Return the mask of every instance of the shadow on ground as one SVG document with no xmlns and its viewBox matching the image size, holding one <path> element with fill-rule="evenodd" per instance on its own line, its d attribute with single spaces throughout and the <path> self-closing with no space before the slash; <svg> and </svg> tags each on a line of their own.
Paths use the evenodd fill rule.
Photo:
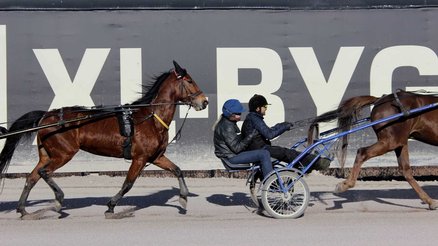
<svg viewBox="0 0 438 246">
<path fill-rule="evenodd" d="M 153 206 L 172 207 L 178 210 L 180 214 L 186 214 L 186 209 L 178 205 L 168 204 L 171 201 L 179 199 L 179 189 L 174 187 L 170 189 L 159 191 L 155 193 L 143 196 L 127 196 L 121 199 L 115 209 L 117 213 L 118 206 L 135 206 L 131 211 L 135 211 L 147 208 Z M 62 209 L 60 213 L 60 218 L 69 217 L 69 210 L 85 208 L 95 205 L 100 206 L 106 206 L 111 197 L 86 197 L 82 198 L 68 198 L 64 200 Z M 0 202 L 0 212 L 10 212 L 16 210 L 18 202 L 14 201 L 15 202 Z M 35 206 L 51 203 L 54 200 L 49 200 L 45 200 L 29 201 L 28 202 L 26 207 L 30 210 Z M 190 193 L 188 198 L 199 196 L 195 194 Z"/>
<path fill-rule="evenodd" d="M 333 203 L 334 203 L 333 207 L 326 208 L 327 210 L 331 210 L 342 209 L 345 204 L 359 202 L 373 201 L 377 203 L 410 208 L 428 208 L 428 206 L 421 206 L 422 202 L 417 195 L 413 189 L 410 188 L 406 189 L 395 189 L 373 190 L 356 190 L 352 189 L 342 193 L 334 194 L 331 192 L 311 192 L 311 196 L 314 202 L 319 202 L 324 204 L 328 204 L 325 198 L 329 194 L 334 196 L 340 198 L 340 200 L 334 200 Z M 432 185 L 427 186 L 423 186 L 424 191 L 433 199 L 438 200 L 438 186 Z M 419 200 L 419 206 L 411 206 L 395 202 L 387 201 L 391 199 L 398 200 Z M 309 206 L 313 206 L 312 202 Z"/>
</svg>

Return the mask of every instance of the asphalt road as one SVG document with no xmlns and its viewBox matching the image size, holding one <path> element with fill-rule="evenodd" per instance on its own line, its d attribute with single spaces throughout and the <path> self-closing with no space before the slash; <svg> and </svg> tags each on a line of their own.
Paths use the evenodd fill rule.
<svg viewBox="0 0 438 246">
<path fill-rule="evenodd" d="M 190 193 L 187 211 L 181 208 L 178 202 L 177 180 L 172 178 L 154 178 L 140 177 L 133 188 L 116 208 L 116 213 L 133 214 L 120 219 L 105 219 L 104 214 L 107 202 L 119 189 L 123 181 L 122 177 L 97 176 L 65 177 L 55 179 L 66 194 L 63 210 L 61 214 L 50 211 L 45 212 L 40 220 L 21 220 L 15 210 L 24 182 L 22 178 L 5 180 L 0 197 L 0 245 L 187 245 L 359 245 L 436 245 L 438 229 L 438 211 L 429 211 L 405 181 L 375 181 L 359 182 L 355 188 L 342 194 L 336 195 L 332 193 L 336 183 L 342 180 L 312 172 L 305 180 L 310 187 L 311 195 L 310 203 L 304 215 L 298 219 L 280 220 L 257 214 L 248 194 L 248 188 L 242 179 L 215 178 L 187 179 Z M 42 180 L 34 189 L 29 198 L 29 212 L 36 211 L 50 206 L 54 195 Z M 434 199 L 438 199 L 438 182 L 419 182 Z"/>
</svg>

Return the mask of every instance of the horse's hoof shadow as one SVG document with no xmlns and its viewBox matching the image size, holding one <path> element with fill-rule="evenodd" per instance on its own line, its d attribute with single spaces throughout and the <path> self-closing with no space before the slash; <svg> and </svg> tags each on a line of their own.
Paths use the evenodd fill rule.
<svg viewBox="0 0 438 246">
<path fill-rule="evenodd" d="M 27 214 L 21 216 L 21 219 L 24 220 L 36 220 L 47 219 L 56 217 L 57 218 L 63 218 L 68 216 L 68 214 L 66 213 L 60 212 L 60 207 L 55 204 L 56 205 L 52 206 L 46 208 L 40 209 L 31 213 L 27 213 Z"/>
<path fill-rule="evenodd" d="M 107 212 L 105 214 L 105 218 L 108 219 L 122 219 L 127 218 L 134 217 L 135 208 L 128 208 L 130 209 L 126 209 L 120 212 L 115 213 L 111 213 Z"/>
</svg>

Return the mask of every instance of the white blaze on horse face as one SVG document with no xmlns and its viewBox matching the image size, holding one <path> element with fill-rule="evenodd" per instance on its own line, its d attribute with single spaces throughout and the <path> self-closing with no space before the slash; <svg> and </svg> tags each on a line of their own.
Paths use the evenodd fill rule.
<svg viewBox="0 0 438 246">
<path fill-rule="evenodd" d="M 6 45 L 6 25 L 0 25 L 0 123 L 5 122 L 7 122 L 7 59 L 6 54 L 7 56 Z M 3 148 L 4 140 L 0 140 L 0 149 L 2 149 Z M 6 125 L 2 125 L 0 126 L 7 127 Z"/>
<path fill-rule="evenodd" d="M 285 120 L 285 112 L 283 102 L 281 98 L 273 94 L 281 87 L 283 76 L 283 69 L 280 56 L 273 50 L 266 48 L 217 48 L 217 101 L 218 117 L 221 113 L 222 106 L 225 101 L 231 98 L 237 99 L 243 103 L 247 103 L 254 94 L 262 94 L 272 106 L 275 110 L 270 111 L 265 118 L 267 124 L 272 125 Z M 259 69 L 261 73 L 261 81 L 254 81 L 254 85 L 239 85 L 238 74 L 238 69 Z"/>
<path fill-rule="evenodd" d="M 393 92 L 392 83 L 393 74 L 396 69 L 400 67 L 416 67 L 420 75 L 438 75 L 438 59 L 436 53 L 429 48 L 422 46 L 404 45 L 402 46 L 394 46 L 381 50 L 375 57 L 371 65 L 370 78 L 370 95 L 378 97 L 382 96 L 384 94 L 389 94 Z"/>
<path fill-rule="evenodd" d="M 73 106 L 77 105 L 86 106 L 94 106 L 94 103 L 90 95 L 96 81 L 107 57 L 111 49 L 86 49 L 73 82 L 68 73 L 58 49 L 33 49 L 35 54 L 55 94 L 55 96 L 50 106 L 50 109 L 59 108 L 66 106 Z"/>
</svg>

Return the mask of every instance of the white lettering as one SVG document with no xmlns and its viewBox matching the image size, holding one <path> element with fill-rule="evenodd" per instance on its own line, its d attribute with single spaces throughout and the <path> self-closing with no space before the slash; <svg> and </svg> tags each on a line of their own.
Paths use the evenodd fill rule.
<svg viewBox="0 0 438 246">
<path fill-rule="evenodd" d="M 66 106 L 72 106 L 76 105 L 87 106 L 94 106 L 94 103 L 90 95 L 99 74 L 110 51 L 110 49 L 86 49 L 84 55 L 80 64 L 73 82 L 72 81 L 67 71 L 58 49 L 33 49 L 34 52 L 53 90 L 54 90 L 55 96 L 50 106 L 50 109 L 59 108 Z"/>
<path fill-rule="evenodd" d="M 251 96 L 257 93 L 265 96 L 267 100 L 276 109 L 271 111 L 267 114 L 266 121 L 268 125 L 272 125 L 276 123 L 284 121 L 285 117 L 283 100 L 281 98 L 273 94 L 281 87 L 283 74 L 283 69 L 281 59 L 275 51 L 265 48 L 217 48 L 217 99 L 218 115 L 220 115 L 223 103 L 228 99 L 233 98 L 237 99 L 244 103 L 248 102 Z M 239 85 L 238 76 L 238 72 L 239 68 L 254 69 L 259 69 L 261 72 L 261 81 L 255 81 L 254 85 Z"/>
<path fill-rule="evenodd" d="M 142 63 L 141 48 L 121 48 L 120 51 L 120 86 L 121 104 L 130 103 L 138 99 L 142 90 Z"/>
<path fill-rule="evenodd" d="M 291 47 L 289 50 L 296 63 L 302 77 L 316 106 L 318 115 L 336 108 L 342 100 L 344 94 L 354 72 L 363 51 L 364 47 L 341 47 L 339 51 L 328 80 L 326 81 L 314 51 L 312 47 Z"/>
<path fill-rule="evenodd" d="M 371 65 L 370 78 L 370 95 L 381 97 L 382 94 L 388 94 L 393 92 L 392 85 L 392 77 L 395 70 L 400 67 L 408 66 L 417 68 L 420 75 L 438 75 L 438 59 L 436 53 L 429 48 L 422 46 L 411 46 L 408 45 L 404 46 L 394 46 L 381 50 L 375 57 Z"/>
</svg>

